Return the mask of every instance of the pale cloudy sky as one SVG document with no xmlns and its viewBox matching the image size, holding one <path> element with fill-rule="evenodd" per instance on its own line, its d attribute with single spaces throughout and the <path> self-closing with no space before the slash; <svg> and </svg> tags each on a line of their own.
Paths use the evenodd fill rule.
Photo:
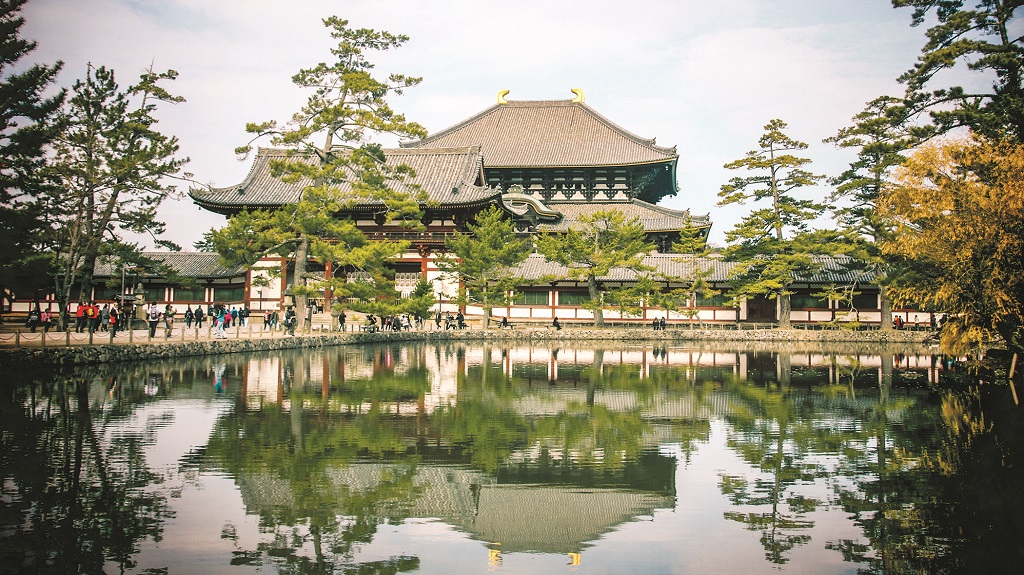
<svg viewBox="0 0 1024 575">
<path fill-rule="evenodd" d="M 392 101 L 394 107 L 434 133 L 492 106 L 499 89 L 510 89 L 509 99 L 570 99 L 573 86 L 584 89 L 588 105 L 630 132 L 679 149 L 679 194 L 661 205 L 712 216 L 712 242 L 718 243 L 748 208 L 716 208 L 718 188 L 736 174 L 721 167 L 754 148 L 766 122 L 777 117 L 789 123 L 789 135 L 810 144 L 811 169 L 830 176 L 839 173 L 853 156 L 821 141 L 841 128 L 874 97 L 902 92 L 895 79 L 913 64 L 924 41 L 923 28 L 910 28 L 910 12 L 892 9 L 890 0 L 514 0 L 49 0 L 33 0 L 26 6 L 24 37 L 38 41 L 33 61 L 65 61 L 62 83 L 69 85 L 84 74 L 87 62 L 114 68 L 123 87 L 152 63 L 157 70 L 175 69 L 181 76 L 167 87 L 188 101 L 159 111 L 161 129 L 180 138 L 182 154 L 192 159 L 186 168 L 201 182 L 223 187 L 240 182 L 251 164 L 238 161 L 232 149 L 246 142 L 245 122 L 286 119 L 304 102 L 306 94 L 289 81 L 296 70 L 329 60 L 330 38 L 320 19 L 331 14 L 350 20 L 350 24 L 408 35 L 411 40 L 401 49 L 370 57 L 381 73 L 395 72 L 424 77 L 422 84 Z M 223 225 L 223 217 L 200 210 L 187 198 L 166 203 L 160 214 L 169 223 L 166 237 L 188 249 L 206 229 Z"/>
</svg>

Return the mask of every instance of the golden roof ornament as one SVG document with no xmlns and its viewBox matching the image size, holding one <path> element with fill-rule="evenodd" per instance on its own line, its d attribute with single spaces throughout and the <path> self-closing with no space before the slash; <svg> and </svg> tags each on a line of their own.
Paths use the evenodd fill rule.
<svg viewBox="0 0 1024 575">
<path fill-rule="evenodd" d="M 497 104 L 507 104 L 506 96 L 511 92 L 507 89 L 503 89 L 498 92 L 497 99 Z"/>
<path fill-rule="evenodd" d="M 578 88 L 572 88 L 571 91 L 576 95 L 572 100 L 573 103 L 584 103 L 584 93 L 582 89 Z"/>
</svg>

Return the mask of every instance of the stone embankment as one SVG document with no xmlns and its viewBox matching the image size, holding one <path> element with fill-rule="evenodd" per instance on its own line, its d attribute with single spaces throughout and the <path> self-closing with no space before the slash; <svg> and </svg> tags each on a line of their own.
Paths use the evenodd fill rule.
<svg viewBox="0 0 1024 575">
<path fill-rule="evenodd" d="M 567 329 L 559 331 L 549 329 L 533 329 L 401 332 L 397 333 L 340 333 L 279 338 L 245 338 L 204 341 L 52 347 L 26 347 L 0 350 L 0 368 L 18 365 L 79 365 L 220 354 L 366 344 L 399 341 L 417 341 L 442 342 L 453 341 L 532 342 L 554 344 L 569 342 L 588 342 L 667 345 L 695 342 L 786 344 L 794 343 L 830 345 L 839 344 L 923 345 L 935 341 L 935 333 L 906 331 L 795 330 L 697 330 L 683 329 L 664 331 L 629 329 Z"/>
</svg>

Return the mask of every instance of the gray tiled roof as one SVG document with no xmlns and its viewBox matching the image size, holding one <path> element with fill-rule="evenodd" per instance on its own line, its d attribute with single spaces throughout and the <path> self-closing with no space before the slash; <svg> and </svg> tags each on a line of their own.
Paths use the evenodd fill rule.
<svg viewBox="0 0 1024 575">
<path fill-rule="evenodd" d="M 693 277 L 695 269 L 712 272 L 706 279 L 711 282 L 728 283 L 731 272 L 737 264 L 717 257 L 695 257 L 678 254 L 669 254 L 657 253 L 644 256 L 643 264 L 652 268 L 658 273 L 673 277 L 688 279 Z M 868 271 L 846 269 L 853 260 L 844 256 L 815 256 L 815 260 L 822 266 L 822 270 L 813 276 L 800 278 L 794 283 L 831 284 L 873 283 L 875 277 Z M 542 278 L 564 278 L 567 274 L 567 268 L 556 263 L 548 261 L 540 254 L 532 254 L 521 264 L 517 266 L 515 275 L 526 280 L 538 280 Z M 599 277 L 598 281 L 622 281 L 627 282 L 636 280 L 637 273 L 629 269 L 615 268 L 608 275 Z"/>
<path fill-rule="evenodd" d="M 244 273 L 242 266 L 231 268 L 222 266 L 219 261 L 219 254 L 212 252 L 170 252 L 149 251 L 141 253 L 145 257 L 159 261 L 175 270 L 180 276 L 195 278 L 212 278 L 237 276 Z M 110 262 L 101 262 L 97 266 L 95 275 L 103 277 L 113 277 L 120 276 L 121 269 Z"/>
<path fill-rule="evenodd" d="M 601 211 L 614 210 L 623 214 L 627 221 L 637 217 L 647 232 L 670 231 L 677 231 L 684 228 L 689 224 L 698 227 L 710 226 L 709 216 L 691 216 L 687 210 L 680 211 L 662 207 L 636 199 L 629 201 L 596 201 L 588 203 L 562 203 L 548 202 L 547 206 L 563 214 L 563 219 L 557 223 L 542 223 L 537 225 L 538 231 L 554 231 L 563 232 L 576 225 L 582 217 Z"/>
<path fill-rule="evenodd" d="M 389 165 L 405 164 L 413 168 L 417 175 L 411 182 L 420 186 L 427 195 L 429 203 L 443 205 L 472 205 L 495 198 L 500 192 L 481 185 L 482 161 L 479 148 L 462 147 L 457 148 L 403 149 L 385 148 L 384 152 Z M 228 187 L 190 190 L 189 194 L 197 204 L 212 211 L 225 212 L 266 207 L 276 207 L 297 201 L 301 191 L 310 182 L 286 183 L 271 175 L 270 160 L 288 158 L 289 150 L 277 148 L 259 148 L 250 171 L 241 183 Z M 294 160 L 311 163 L 314 157 L 310 155 L 294 155 Z M 404 184 L 396 184 L 395 189 L 401 192 L 410 191 Z M 374 204 L 360 199 L 357 204 L 364 206 Z M 341 192 L 350 192 L 351 188 L 345 184 Z"/>
<path fill-rule="evenodd" d="M 531 167 L 585 167 L 622 166 L 675 161 L 679 157 L 675 149 L 657 146 L 654 140 L 639 137 L 612 123 L 585 104 L 564 100 L 548 101 L 511 101 L 493 106 L 462 122 L 418 141 L 403 143 L 402 147 L 413 148 L 464 146 L 482 146 L 486 168 Z"/>
</svg>

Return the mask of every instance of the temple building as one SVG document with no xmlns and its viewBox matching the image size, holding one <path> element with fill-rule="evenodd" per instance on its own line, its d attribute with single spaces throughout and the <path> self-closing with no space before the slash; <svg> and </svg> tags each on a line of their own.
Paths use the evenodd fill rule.
<svg viewBox="0 0 1024 575">
<path fill-rule="evenodd" d="M 335 215 L 352 219 L 370 239 L 408 240 L 412 250 L 394 264 L 399 291 L 408 292 L 422 276 L 433 282 L 441 308 L 458 293 L 458 286 L 442 276 L 432 259 L 444 249 L 445 238 L 465 228 L 478 212 L 492 205 L 502 208 L 523 234 L 566 231 L 589 213 L 617 209 L 629 219 L 638 218 L 661 254 L 670 252 L 682 229 L 696 229 L 705 240 L 711 224 L 708 216 L 657 206 L 657 202 L 677 194 L 676 175 L 678 155 L 675 149 L 658 146 L 653 139 L 639 137 L 609 121 L 584 103 L 582 91 L 576 89 L 572 100 L 508 101 L 503 90 L 496 104 L 466 120 L 422 139 L 383 150 L 388 164 L 411 166 L 416 174 L 408 186 L 396 185 L 398 191 L 422 190 L 423 231 L 411 231 L 385 221 L 382 205 L 357 199 Z M 228 216 L 250 209 L 273 209 L 297 201 L 305 182 L 285 183 L 271 174 L 271 161 L 288 156 L 288 150 L 261 148 L 257 151 L 251 171 L 242 182 L 233 186 L 191 190 L 190 195 L 200 207 Z M 281 304 L 289 276 L 288 258 L 267 258 L 252 271 L 281 266 L 280 285 L 265 290 L 254 309 Z M 330 261 L 311 265 L 313 273 L 331 274 Z M 351 188 L 341 187 L 342 194 L 352 194 Z"/>
<path fill-rule="evenodd" d="M 342 186 L 341 194 L 351 199 L 334 215 L 352 220 L 372 240 L 406 240 L 411 249 L 394 263 L 396 288 L 406 296 L 423 277 L 433 285 L 439 311 L 455 311 L 459 284 L 443 275 L 435 263 L 449 236 L 466 228 L 479 212 L 493 205 L 503 210 L 522 235 L 564 232 L 595 212 L 613 210 L 641 223 L 655 249 L 644 262 L 663 275 L 665 290 L 686 287 L 699 270 L 718 289 L 727 290 L 732 263 L 716 258 L 701 258 L 671 253 L 683 230 L 706 241 L 711 225 L 710 217 L 657 205 L 678 193 L 676 178 L 679 157 L 676 149 L 657 145 L 653 138 L 642 138 L 613 123 L 585 103 L 582 91 L 574 88 L 572 100 L 509 101 L 504 89 L 495 104 L 463 121 L 418 140 L 382 150 L 387 165 L 407 165 L 416 172 L 411 181 L 395 184 L 396 190 L 419 194 L 423 228 L 414 230 L 387 221 L 383 204 L 363 199 L 350 187 Z M 145 255 L 167 261 L 181 276 L 195 278 L 199 287 L 174 286 L 159 277 L 144 275 L 125 283 L 129 291 L 142 290 L 147 298 L 182 306 L 217 303 L 247 307 L 255 313 L 281 309 L 291 302 L 288 288 L 293 282 L 293 262 L 291 257 L 265 257 L 249 269 L 224 270 L 213 265 L 214 254 L 152 252 Z M 881 321 L 879 293 L 870 273 L 854 271 L 835 258 L 822 258 L 820 274 L 795 280 L 792 299 L 793 323 L 814 323 L 846 318 L 872 324 Z M 567 278 L 565 270 L 534 253 L 520 266 L 517 276 L 524 279 L 514 304 L 492 310 L 494 315 L 524 322 L 591 322 L 594 315 L 582 305 L 590 298 L 584 284 Z M 247 177 L 233 186 L 191 189 L 189 194 L 199 207 L 230 217 L 244 210 L 279 208 L 297 201 L 308 182 L 287 183 L 271 174 L 272 161 L 289 157 L 294 161 L 320 161 L 275 148 L 259 148 Z M 757 299 L 732 307 L 722 296 L 696 297 L 685 311 L 642 308 L 640 315 L 605 310 L 605 320 L 621 322 L 649 322 L 655 319 L 702 322 L 777 321 L 777 300 Z M 597 279 L 601 287 L 613 289 L 637 281 L 635 272 L 615 270 Z M 309 274 L 329 278 L 351 270 L 332 270 L 332 262 L 309 262 Z M 122 272 L 108 265 L 98 267 L 98 279 L 109 278 L 112 284 Z M 851 295 L 844 303 L 822 296 L 825 287 L 844 291 Z M 482 316 L 481 307 L 461 308 L 469 318 Z M 108 294 L 96 292 L 91 299 L 105 301 Z M 329 310 L 322 297 L 317 303 Z"/>
</svg>

